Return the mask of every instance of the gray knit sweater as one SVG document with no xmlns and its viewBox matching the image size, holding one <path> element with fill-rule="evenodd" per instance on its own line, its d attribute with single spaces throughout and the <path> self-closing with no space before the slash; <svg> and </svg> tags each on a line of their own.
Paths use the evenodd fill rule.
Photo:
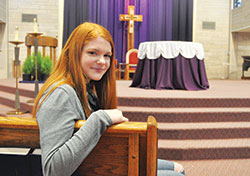
<svg viewBox="0 0 250 176">
<path fill-rule="evenodd" d="M 36 115 L 40 131 L 40 139 L 42 159 L 43 174 L 46 176 L 68 176 L 72 175 L 82 162 L 93 149 L 108 126 L 112 125 L 112 121 L 108 114 L 104 111 L 100 110 L 93 112 L 82 127 L 78 131 L 74 133 L 74 126 L 76 121 L 81 119 L 86 120 L 86 118 L 83 109 L 75 91 L 71 86 L 65 84 L 56 88 L 46 99 L 42 104 Z"/>
</svg>

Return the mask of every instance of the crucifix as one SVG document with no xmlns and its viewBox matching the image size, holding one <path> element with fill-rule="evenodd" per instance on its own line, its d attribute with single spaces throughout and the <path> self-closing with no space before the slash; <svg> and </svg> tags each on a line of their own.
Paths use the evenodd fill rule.
<svg viewBox="0 0 250 176">
<path fill-rule="evenodd" d="M 137 21 L 143 21 L 142 15 L 135 15 L 134 12 L 134 6 L 128 6 L 128 14 L 120 14 L 120 21 L 126 21 L 130 22 L 128 24 L 127 43 L 127 50 L 133 49 L 134 47 L 134 22 Z"/>
</svg>

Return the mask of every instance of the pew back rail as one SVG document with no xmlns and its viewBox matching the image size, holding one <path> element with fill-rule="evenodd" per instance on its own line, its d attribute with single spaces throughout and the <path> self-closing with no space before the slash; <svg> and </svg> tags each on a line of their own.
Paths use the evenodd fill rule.
<svg viewBox="0 0 250 176">
<path fill-rule="evenodd" d="M 154 117 L 149 116 L 147 122 L 126 122 L 114 125 L 107 129 L 94 149 L 78 168 L 80 175 L 124 175 L 135 176 L 139 175 L 156 176 L 157 170 L 157 150 L 158 138 L 157 140 L 158 128 L 157 123 Z M 36 120 L 32 118 L 18 117 L 0 117 L 0 147 L 9 147 L 40 148 L 39 139 L 39 129 Z M 76 121 L 75 130 L 77 130 L 84 124 L 84 120 Z"/>
</svg>

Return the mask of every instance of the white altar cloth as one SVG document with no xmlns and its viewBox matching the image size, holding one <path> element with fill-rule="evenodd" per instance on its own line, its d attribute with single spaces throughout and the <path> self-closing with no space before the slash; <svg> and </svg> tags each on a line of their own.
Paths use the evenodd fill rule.
<svg viewBox="0 0 250 176">
<path fill-rule="evenodd" d="M 138 58 L 143 60 L 146 56 L 149 59 L 156 59 L 160 57 L 161 56 L 167 59 L 171 59 L 175 58 L 180 54 L 184 57 L 190 59 L 195 57 L 195 56 L 200 60 L 204 59 L 204 50 L 202 44 L 193 42 L 173 41 L 154 41 L 150 42 L 144 42 L 139 45 Z"/>
</svg>

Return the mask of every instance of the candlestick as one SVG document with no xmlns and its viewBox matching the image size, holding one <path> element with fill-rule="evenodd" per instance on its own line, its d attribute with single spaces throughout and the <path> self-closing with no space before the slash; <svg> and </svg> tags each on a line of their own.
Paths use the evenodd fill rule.
<svg viewBox="0 0 250 176">
<path fill-rule="evenodd" d="M 20 63 L 19 56 L 19 52 L 20 48 L 17 46 L 23 43 L 25 42 L 21 42 L 16 40 L 14 41 L 10 41 L 8 42 L 15 45 L 15 51 L 14 49 L 15 55 L 15 60 L 14 64 L 15 63 L 16 83 L 15 100 L 15 104 L 16 110 L 14 111 L 10 111 L 6 113 L 9 115 L 18 115 L 26 113 L 27 112 L 24 112 L 20 111 L 20 99 L 18 85 L 18 76 L 17 71 L 18 73 L 17 67 Z"/>
<path fill-rule="evenodd" d="M 15 41 L 18 41 L 18 35 L 19 29 L 16 25 L 15 32 Z"/>
<path fill-rule="evenodd" d="M 42 36 L 42 33 L 37 33 L 38 32 L 34 33 L 28 33 L 28 34 L 33 36 L 34 38 L 34 43 L 35 59 L 35 97 L 36 97 L 39 91 L 39 87 L 38 74 L 38 67 L 37 62 L 38 46 L 38 38 L 41 34 Z M 30 103 L 34 103 L 34 100 L 29 100 L 26 102 Z"/>
<path fill-rule="evenodd" d="M 37 33 L 37 20 L 38 19 L 34 18 L 34 33 Z"/>
</svg>

